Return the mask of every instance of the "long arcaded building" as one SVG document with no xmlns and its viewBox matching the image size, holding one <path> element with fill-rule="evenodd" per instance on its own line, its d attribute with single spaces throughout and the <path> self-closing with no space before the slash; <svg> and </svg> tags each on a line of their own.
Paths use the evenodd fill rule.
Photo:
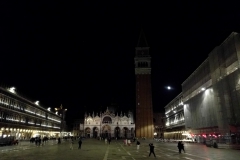
<svg viewBox="0 0 240 160">
<path fill-rule="evenodd" d="M 205 61 L 182 83 L 182 92 L 180 96 L 181 101 L 174 103 L 170 103 L 165 107 L 166 125 L 165 123 L 166 128 L 165 137 L 174 139 L 175 135 L 181 138 L 188 137 L 197 142 L 204 142 L 208 139 L 220 139 L 226 141 L 228 140 L 234 144 L 239 139 L 240 131 L 240 56 L 240 33 L 233 32 L 218 46 L 211 51 Z M 178 95 L 173 101 L 179 99 Z"/>
<path fill-rule="evenodd" d="M 59 115 L 39 105 L 38 102 L 33 102 L 29 100 L 24 98 L 16 93 L 14 87 L 6 88 L 0 87 L 0 138 L 13 137 L 17 139 L 28 139 L 32 137 L 39 136 L 46 136 L 50 137 L 50 136 L 54 137 L 59 135 L 63 125 L 62 116 Z"/>
</svg>

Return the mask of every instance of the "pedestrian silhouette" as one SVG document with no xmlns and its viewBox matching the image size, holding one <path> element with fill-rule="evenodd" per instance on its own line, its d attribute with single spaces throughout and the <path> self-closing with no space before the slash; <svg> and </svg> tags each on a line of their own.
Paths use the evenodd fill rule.
<svg viewBox="0 0 240 160">
<path fill-rule="evenodd" d="M 110 144 L 111 140 L 110 136 L 108 139 L 108 144 Z"/>
<path fill-rule="evenodd" d="M 184 152 L 185 153 L 184 145 L 181 140 L 181 148 Z"/>
<path fill-rule="evenodd" d="M 152 152 L 155 158 L 156 156 L 154 150 L 154 146 L 151 142 L 149 145 L 150 149 L 149 158 Z"/>
<path fill-rule="evenodd" d="M 78 149 L 81 149 L 82 141 L 80 137 L 78 142 L 79 146 Z"/>
<path fill-rule="evenodd" d="M 62 143 L 61 142 L 61 140 L 59 136 L 58 138 L 58 144 Z"/>
<path fill-rule="evenodd" d="M 137 151 L 138 151 L 140 147 L 140 143 L 137 139 L 137 144 L 136 142 L 137 146 Z"/>
<path fill-rule="evenodd" d="M 181 146 L 181 141 L 179 141 L 177 146 L 180 154 L 181 152 L 182 148 L 181 150 L 182 144 Z"/>
<path fill-rule="evenodd" d="M 70 149 L 73 150 L 73 138 L 71 138 L 70 143 Z"/>
<path fill-rule="evenodd" d="M 180 154 L 182 150 L 183 150 L 185 154 L 184 145 L 182 142 L 183 141 L 179 141 L 177 146 Z"/>
</svg>

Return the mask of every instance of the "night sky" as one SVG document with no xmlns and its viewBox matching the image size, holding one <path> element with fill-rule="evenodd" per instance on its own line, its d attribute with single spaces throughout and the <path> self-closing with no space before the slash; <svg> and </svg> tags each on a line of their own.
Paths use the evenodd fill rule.
<svg viewBox="0 0 240 160">
<path fill-rule="evenodd" d="M 153 107 L 156 112 L 164 111 L 164 107 L 181 92 L 181 85 L 190 75 L 207 57 L 210 52 L 224 41 L 231 32 L 240 32 L 240 15 L 239 4 L 226 2 L 204 3 L 172 1 L 166 2 L 134 1 L 87 1 L 83 0 L 79 2 L 57 1 L 38 2 L 34 1 L 22 1 L 16 2 L 0 1 L 0 34 L 1 76 L 0 82 L 1 86 L 14 86 L 18 94 L 33 101 L 39 100 L 41 106 L 54 108 L 62 105 L 68 109 L 67 114 L 68 124 L 76 118 L 82 118 L 85 111 L 89 112 L 103 110 L 112 103 L 117 103 L 122 111 L 135 110 L 135 84 L 134 61 L 135 52 L 141 28 L 143 28 L 150 50 L 152 58 L 152 81 Z M 174 89 L 169 91 L 165 87 L 171 85 Z"/>
</svg>

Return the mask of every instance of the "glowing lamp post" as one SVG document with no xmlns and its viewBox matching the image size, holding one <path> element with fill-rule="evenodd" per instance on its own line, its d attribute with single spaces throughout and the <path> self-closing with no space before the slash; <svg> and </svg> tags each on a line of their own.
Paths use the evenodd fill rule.
<svg viewBox="0 0 240 160">
<path fill-rule="evenodd" d="M 16 93 L 15 89 L 16 91 L 16 88 L 14 87 L 12 87 L 8 89 L 11 93 Z"/>
<path fill-rule="evenodd" d="M 56 114 L 58 114 L 58 112 L 61 117 L 61 122 L 60 133 L 61 133 L 63 128 L 65 128 L 63 126 L 63 124 L 64 126 L 63 121 L 65 121 L 65 113 L 67 110 L 68 109 L 64 109 L 62 106 L 62 103 L 61 106 L 59 108 L 55 108 Z"/>
</svg>

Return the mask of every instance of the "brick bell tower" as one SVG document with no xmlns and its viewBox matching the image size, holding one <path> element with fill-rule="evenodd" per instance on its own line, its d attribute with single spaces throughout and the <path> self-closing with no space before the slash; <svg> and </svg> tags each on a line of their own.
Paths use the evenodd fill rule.
<svg viewBox="0 0 240 160">
<path fill-rule="evenodd" d="M 134 57 L 135 65 L 136 89 L 136 126 L 135 124 L 136 136 L 138 138 L 143 137 L 148 138 L 152 138 L 154 137 L 153 132 L 154 131 L 153 124 L 153 118 L 152 99 L 151 78 L 151 57 L 149 53 L 149 49 L 143 30 L 141 30 L 137 46 L 135 49 L 135 59 Z"/>
</svg>

